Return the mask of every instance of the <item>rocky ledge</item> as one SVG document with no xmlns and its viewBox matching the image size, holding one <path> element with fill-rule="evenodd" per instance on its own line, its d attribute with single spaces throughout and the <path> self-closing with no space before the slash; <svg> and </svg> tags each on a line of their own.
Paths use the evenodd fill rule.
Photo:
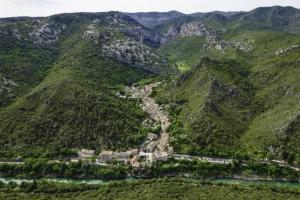
<svg viewBox="0 0 300 200">
<path fill-rule="evenodd" d="M 157 73 L 157 74 L 162 72 L 161 70 L 165 68 L 167 68 L 162 66 L 167 66 L 168 64 L 167 60 L 163 59 L 157 55 L 153 53 L 151 49 L 150 48 L 135 41 L 125 39 L 123 40 L 115 40 L 108 42 L 110 43 L 103 44 L 102 48 L 102 52 L 105 57 L 111 58 L 118 61 L 144 70 L 153 73 Z"/>
<path fill-rule="evenodd" d="M 57 23 L 50 21 L 49 22 L 45 20 L 36 20 L 33 27 L 33 31 L 29 33 L 29 37 L 32 38 L 33 42 L 36 44 L 52 44 L 58 41 L 59 37 L 59 35 L 65 28 L 66 30 L 66 25 Z"/>
<path fill-rule="evenodd" d="M 18 85 L 17 83 L 10 79 L 4 77 L 0 75 L 0 107 L 4 105 L 8 102 L 14 99 L 15 97 L 15 90 L 17 89 Z"/>
</svg>

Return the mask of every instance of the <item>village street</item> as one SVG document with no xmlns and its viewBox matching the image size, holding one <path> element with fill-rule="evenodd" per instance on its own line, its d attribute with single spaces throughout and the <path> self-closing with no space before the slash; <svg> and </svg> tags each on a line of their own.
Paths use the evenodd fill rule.
<svg viewBox="0 0 300 200">
<path fill-rule="evenodd" d="M 169 146 L 169 135 L 167 132 L 167 130 L 170 125 L 168 114 L 164 111 L 162 107 L 156 103 L 154 99 L 150 96 L 153 90 L 153 88 L 157 87 L 160 83 L 154 83 L 140 88 L 136 87 L 132 87 L 129 89 L 132 98 L 139 98 L 143 101 L 142 102 L 141 106 L 144 111 L 149 114 L 150 118 L 151 118 L 157 122 L 161 127 L 161 131 L 159 139 L 158 149 L 157 150 L 158 152 L 162 152 L 167 151 L 167 150 Z"/>
</svg>

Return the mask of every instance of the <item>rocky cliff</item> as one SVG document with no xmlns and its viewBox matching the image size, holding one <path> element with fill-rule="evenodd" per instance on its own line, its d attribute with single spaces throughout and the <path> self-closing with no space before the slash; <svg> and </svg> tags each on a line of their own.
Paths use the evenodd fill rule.
<svg viewBox="0 0 300 200">
<path fill-rule="evenodd" d="M 154 73 L 158 74 L 163 72 L 164 69 L 163 65 L 170 69 L 172 68 L 167 66 L 169 66 L 168 61 L 155 54 L 150 48 L 137 42 L 128 40 L 115 40 L 108 43 L 104 44 L 103 43 L 102 49 L 103 55 L 107 57 L 112 59 L 117 60 L 130 66 L 134 66 L 141 69 Z"/>
</svg>

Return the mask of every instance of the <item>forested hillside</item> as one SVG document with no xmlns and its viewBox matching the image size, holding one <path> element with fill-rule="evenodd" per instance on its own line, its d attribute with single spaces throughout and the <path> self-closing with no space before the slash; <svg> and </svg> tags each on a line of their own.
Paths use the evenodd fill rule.
<svg viewBox="0 0 300 200">
<path fill-rule="evenodd" d="M 152 180 L 143 180 L 128 182 L 116 182 L 99 186 L 95 185 L 70 185 L 41 182 L 25 183 L 20 186 L 10 185 L 0 185 L 0 198 L 7 199 L 31 199 L 35 200 L 48 198 L 53 199 L 102 199 L 134 199 L 163 199 L 185 199 L 189 200 L 202 199 L 222 199 L 227 200 L 244 199 L 248 200 L 271 199 L 278 200 L 287 198 L 293 200 L 299 198 L 299 190 L 295 189 L 280 188 L 270 185 L 234 185 L 227 184 L 184 180 L 180 179 L 154 179 Z"/>
<path fill-rule="evenodd" d="M 192 68 L 171 82 L 158 92 L 157 100 L 166 105 L 173 117 L 173 123 L 171 129 L 174 135 L 173 143 L 180 152 L 196 154 L 234 155 L 240 152 L 260 157 L 279 158 L 292 161 L 299 160 L 299 111 L 300 107 L 299 100 L 299 86 L 298 81 L 300 77 L 299 65 L 300 45 L 299 36 L 285 33 L 264 30 L 254 31 L 239 29 L 234 27 L 221 35 L 220 40 L 232 42 L 240 41 L 252 47 L 248 50 L 226 47 L 222 50 L 211 49 L 205 50 L 194 45 L 184 45 L 190 40 L 197 40 L 194 38 L 182 38 L 183 42 L 171 49 L 172 43 L 162 47 L 168 56 L 179 55 L 174 57 L 176 63 L 186 63 L 184 68 Z M 186 51 L 191 52 L 198 52 L 198 57 L 185 55 Z M 204 40 L 200 37 L 196 39 L 200 42 Z M 174 45 L 179 43 L 175 40 Z"/>
<path fill-rule="evenodd" d="M 13 159 L 19 157 L 51 157 L 71 155 L 83 148 L 97 150 L 123 150 L 136 147 L 141 144 L 149 130 L 143 127 L 143 122 L 148 116 L 139 106 L 140 102 L 126 97 L 125 87 L 139 82 L 147 83 L 149 77 L 162 82 L 161 86 L 151 95 L 171 114 L 170 141 L 176 152 L 180 153 L 226 157 L 246 157 L 283 159 L 293 163 L 300 163 L 300 85 L 300 65 L 299 8 L 277 7 L 258 8 L 248 12 L 220 12 L 185 14 L 174 11 L 165 13 L 154 12 L 148 13 L 122 13 L 118 12 L 96 13 L 71 13 L 38 18 L 22 17 L 0 19 L 0 146 L 0 157 Z"/>
<path fill-rule="evenodd" d="M 60 15 L 42 19 L 20 19 L 15 22 L 2 22 L 1 27 L 1 90 L 0 131 L 1 157 L 13 158 L 18 156 L 31 157 L 41 156 L 52 157 L 58 155 L 71 155 L 80 148 L 85 148 L 97 150 L 106 149 L 126 149 L 138 145 L 146 134 L 142 126 L 142 122 L 146 114 L 140 109 L 136 101 L 123 98 L 118 94 L 123 91 L 124 85 L 129 85 L 142 79 L 163 74 L 169 66 L 158 56 L 151 52 L 150 48 L 136 42 L 125 35 L 121 31 L 122 27 L 136 26 L 137 24 L 134 20 L 125 18 L 115 13 L 101 13 L 99 14 L 80 14 Z M 105 46 L 111 46 L 106 51 Z"/>
</svg>

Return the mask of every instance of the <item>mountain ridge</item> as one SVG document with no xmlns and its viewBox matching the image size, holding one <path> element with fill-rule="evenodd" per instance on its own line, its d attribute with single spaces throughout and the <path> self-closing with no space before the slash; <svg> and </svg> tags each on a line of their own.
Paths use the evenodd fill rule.
<svg viewBox="0 0 300 200">
<path fill-rule="evenodd" d="M 160 80 L 165 83 L 164 87 L 157 91 L 157 100 L 169 110 L 173 119 L 171 139 L 176 151 L 185 153 L 225 155 L 229 157 L 237 152 L 250 154 L 259 157 L 266 156 L 295 161 L 299 156 L 298 136 L 299 124 L 297 96 L 299 88 L 296 81 L 298 77 L 299 49 L 300 42 L 298 37 L 299 9 L 288 7 L 267 7 L 247 12 L 231 13 L 214 12 L 192 16 L 173 11 L 165 13 L 156 12 L 132 14 L 117 12 L 81 13 L 60 14 L 42 18 L 12 18 L 0 19 L 0 123 L 0 143 L 6 149 L 0 152 L 2 157 L 60 156 L 73 153 L 81 147 L 101 151 L 107 149 L 120 150 L 139 145 L 150 130 L 144 128 L 141 123 L 148 117 L 138 106 L 140 102 L 128 99 L 124 88 L 132 84 L 141 84 L 153 80 Z M 161 20 L 156 21 L 155 16 L 161 16 Z M 285 110 L 290 112 L 280 115 Z M 35 150 L 32 146 L 41 147 Z"/>
</svg>

